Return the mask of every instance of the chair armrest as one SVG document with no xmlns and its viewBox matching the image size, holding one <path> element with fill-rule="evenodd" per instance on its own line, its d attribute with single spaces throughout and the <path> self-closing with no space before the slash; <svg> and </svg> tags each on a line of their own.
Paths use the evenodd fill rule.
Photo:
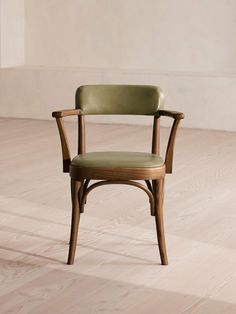
<svg viewBox="0 0 236 314">
<path fill-rule="evenodd" d="M 170 117 L 174 119 L 184 119 L 184 114 L 181 112 L 170 110 L 163 110 L 161 109 L 154 113 L 148 115 L 159 116 L 163 116 Z"/>
<path fill-rule="evenodd" d="M 184 113 L 176 111 L 168 110 L 160 110 L 158 111 L 160 116 L 165 116 L 170 117 L 174 119 L 184 119 Z"/>
<path fill-rule="evenodd" d="M 159 116 L 164 116 L 173 118 L 174 120 L 169 137 L 168 143 L 166 151 L 165 161 L 166 169 L 166 173 L 172 173 L 173 163 L 174 148 L 175 144 L 176 136 L 178 127 L 181 119 L 184 119 L 184 114 L 180 112 L 176 111 L 168 110 L 158 110 Z"/>
<path fill-rule="evenodd" d="M 181 119 L 184 119 L 184 114 L 180 112 L 176 111 L 168 110 L 159 110 L 156 112 L 149 115 L 152 115 L 158 119 L 162 116 L 170 117 L 174 119 L 174 120 L 169 137 L 169 138 L 166 151 L 165 159 L 166 173 L 172 173 L 173 163 L 173 158 L 175 141 L 178 127 Z"/>
<path fill-rule="evenodd" d="M 82 114 L 80 109 L 64 109 L 66 110 L 61 110 L 53 112 L 52 113 L 52 117 L 56 118 L 60 118 L 68 116 L 76 115 L 80 115 Z"/>
<path fill-rule="evenodd" d="M 169 137 L 169 138 L 166 151 L 165 159 L 166 173 L 172 173 L 173 163 L 174 148 L 175 144 L 176 136 L 178 127 L 181 119 L 184 119 L 182 118 L 174 118 L 174 120 Z"/>
<path fill-rule="evenodd" d="M 63 163 L 63 172 L 68 173 L 69 171 L 69 167 L 71 163 L 70 151 L 67 137 L 64 125 L 64 122 L 62 118 L 56 118 L 56 120 L 60 137 L 62 153 Z"/>
<path fill-rule="evenodd" d="M 67 137 L 64 125 L 63 118 L 63 117 L 75 115 L 81 115 L 81 110 L 79 109 L 68 109 L 64 110 L 56 111 L 52 113 L 52 117 L 56 118 L 56 120 L 60 137 L 61 143 L 62 152 L 63 164 L 63 172 L 69 173 L 69 167 L 71 163 L 70 151 Z"/>
</svg>

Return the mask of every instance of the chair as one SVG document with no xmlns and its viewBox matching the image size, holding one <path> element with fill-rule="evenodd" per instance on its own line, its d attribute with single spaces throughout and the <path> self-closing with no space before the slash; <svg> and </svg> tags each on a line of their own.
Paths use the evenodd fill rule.
<svg viewBox="0 0 236 314">
<path fill-rule="evenodd" d="M 173 153 L 176 133 L 180 120 L 184 118 L 184 114 L 176 111 L 168 111 L 163 109 L 164 98 L 161 89 L 155 86 L 131 85 L 88 85 L 79 87 L 76 92 L 76 109 L 56 111 L 51 114 L 56 120 L 61 140 L 63 163 L 63 172 L 70 172 L 71 182 L 72 216 L 68 263 L 70 265 L 74 263 L 80 217 L 80 214 L 84 212 L 84 206 L 86 202 L 87 195 L 95 188 L 102 185 L 111 184 L 126 184 L 135 186 L 143 190 L 149 197 L 151 211 L 151 215 L 155 217 L 158 244 L 162 264 L 167 265 L 168 263 L 165 240 L 163 217 L 163 207 L 164 183 L 165 173 L 172 173 Z M 85 126 L 84 115 L 98 115 L 100 114 L 139 115 L 148 115 L 154 117 L 152 143 L 152 153 L 130 152 L 86 152 L 85 143 Z M 62 117 L 78 115 L 78 155 L 71 160 L 69 148 Z M 166 151 L 165 160 L 160 157 L 160 116 L 166 116 L 174 119 Z M 90 180 L 100 180 L 91 185 Z M 136 180 L 141 180 L 145 182 L 145 185 L 142 184 Z"/>
</svg>

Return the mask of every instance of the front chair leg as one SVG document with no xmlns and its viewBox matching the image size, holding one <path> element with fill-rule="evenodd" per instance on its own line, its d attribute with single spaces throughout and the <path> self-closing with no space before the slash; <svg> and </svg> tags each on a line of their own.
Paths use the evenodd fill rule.
<svg viewBox="0 0 236 314">
<path fill-rule="evenodd" d="M 71 266 L 74 262 L 74 260 L 76 248 L 78 234 L 78 230 L 80 217 L 79 198 L 79 190 L 81 186 L 81 182 L 71 179 L 71 188 L 72 208 L 72 213 L 71 228 L 70 241 L 69 248 L 69 252 L 67 264 Z"/>
<path fill-rule="evenodd" d="M 164 227 L 163 210 L 164 190 L 164 178 L 162 178 L 157 181 L 156 181 L 154 185 L 155 189 L 154 193 L 156 197 L 155 198 L 156 205 L 155 216 L 156 225 L 157 237 L 159 246 L 159 250 L 162 264 L 164 265 L 168 265 L 167 253 L 166 248 L 165 238 Z"/>
</svg>

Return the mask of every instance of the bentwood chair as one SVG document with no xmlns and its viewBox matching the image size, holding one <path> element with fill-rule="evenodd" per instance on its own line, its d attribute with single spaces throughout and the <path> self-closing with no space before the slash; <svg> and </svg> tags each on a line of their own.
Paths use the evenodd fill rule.
<svg viewBox="0 0 236 314">
<path fill-rule="evenodd" d="M 75 255 L 80 217 L 80 214 L 84 212 L 84 206 L 86 202 L 87 195 L 95 188 L 102 185 L 111 184 L 126 184 L 135 186 L 143 190 L 148 195 L 151 209 L 151 215 L 155 217 L 157 236 L 161 260 L 163 266 L 168 264 L 165 240 L 163 216 L 163 205 L 164 181 L 165 173 L 172 173 L 173 153 L 176 133 L 180 120 L 184 118 L 184 114 L 179 112 L 173 111 L 163 110 L 164 97 L 160 88 L 155 86 L 129 85 L 90 85 L 79 87 L 76 92 L 76 109 L 56 111 L 51 114 L 57 121 L 61 141 L 63 161 L 63 172 L 69 172 L 71 179 L 72 211 L 72 216 L 68 264 L 73 264 Z M 92 152 L 86 153 L 85 144 L 85 126 L 84 115 L 99 115 L 101 114 L 134 115 L 149 115 L 154 117 L 152 143 L 152 149 L 151 153 L 136 152 L 118 152 L 114 151 Z M 69 148 L 63 122 L 63 117 L 73 115 L 78 116 L 78 155 L 71 160 Z M 166 151 L 165 160 L 160 157 L 160 116 L 167 116 L 174 119 Z M 90 180 L 101 180 L 95 183 L 90 184 Z M 145 185 L 141 184 L 137 180 L 145 181 Z"/>
</svg>

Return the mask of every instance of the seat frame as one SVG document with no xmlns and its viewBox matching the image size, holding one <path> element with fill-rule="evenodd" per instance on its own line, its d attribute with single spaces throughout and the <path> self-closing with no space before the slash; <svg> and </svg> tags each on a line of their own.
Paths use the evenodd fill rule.
<svg viewBox="0 0 236 314">
<path fill-rule="evenodd" d="M 56 119 L 61 141 L 63 164 L 63 172 L 70 173 L 71 181 L 72 214 L 69 253 L 67 264 L 72 265 L 74 261 L 78 235 L 78 230 L 80 218 L 80 214 L 84 212 L 84 208 L 88 194 L 94 189 L 100 186 L 110 184 L 126 184 L 138 187 L 148 194 L 151 211 L 151 215 L 155 217 L 157 237 L 162 265 L 167 265 L 168 263 L 165 239 L 163 212 L 164 186 L 165 173 L 172 173 L 174 146 L 178 127 L 180 120 L 184 118 L 184 114 L 176 111 L 160 110 L 151 114 L 154 118 L 153 124 L 152 145 L 152 153 L 160 156 L 160 116 L 166 116 L 174 119 L 167 146 L 164 165 L 159 167 L 133 168 L 92 167 L 80 167 L 71 165 L 71 160 L 69 147 L 64 125 L 63 117 L 75 115 L 78 116 L 78 154 L 82 154 L 86 152 L 85 145 L 85 126 L 84 115 L 80 109 L 67 109 L 53 112 L 52 115 Z M 102 180 L 100 181 L 89 186 L 91 180 Z M 141 180 L 145 181 L 146 185 L 133 181 L 134 180 Z"/>
</svg>

